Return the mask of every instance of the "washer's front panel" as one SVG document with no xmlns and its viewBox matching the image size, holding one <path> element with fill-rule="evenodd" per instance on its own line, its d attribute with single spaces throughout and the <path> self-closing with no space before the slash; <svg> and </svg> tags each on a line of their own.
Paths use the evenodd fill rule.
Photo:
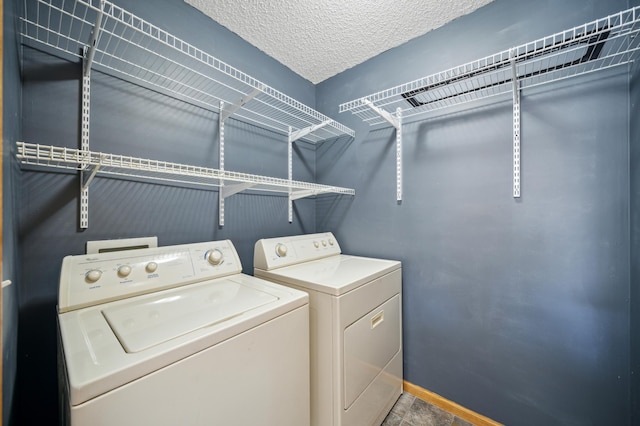
<svg viewBox="0 0 640 426">
<path fill-rule="evenodd" d="M 304 426 L 310 423 L 309 380 L 309 309 L 306 305 L 248 331 L 86 402 L 71 408 L 72 426 L 138 426 L 143 425 L 166 426 L 184 425 L 195 426 L 223 425 L 228 426 L 263 425 L 284 426 Z"/>
</svg>

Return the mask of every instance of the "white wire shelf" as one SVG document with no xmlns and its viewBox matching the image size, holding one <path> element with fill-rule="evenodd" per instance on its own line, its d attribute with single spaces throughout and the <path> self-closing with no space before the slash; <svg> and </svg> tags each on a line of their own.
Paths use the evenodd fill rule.
<svg viewBox="0 0 640 426">
<path fill-rule="evenodd" d="M 180 39 L 107 1 L 99 0 L 25 0 L 24 15 L 21 19 L 21 33 L 25 44 L 45 45 L 65 54 L 83 58 L 85 49 L 90 47 L 94 25 L 100 23 L 92 64 L 96 69 L 145 86 L 219 113 L 221 101 L 228 105 L 242 104 L 242 108 L 232 113 L 235 118 L 284 134 L 322 124 L 324 125 L 301 139 L 313 143 L 346 135 L 353 137 L 354 131 L 311 108 L 210 55 L 202 50 Z"/>
<path fill-rule="evenodd" d="M 21 164 L 52 168 L 91 172 L 93 169 L 98 174 L 148 179 L 166 182 L 201 185 L 209 187 L 233 187 L 240 184 L 245 189 L 273 192 L 291 195 L 294 199 L 324 194 L 332 194 L 355 195 L 355 190 L 339 187 L 250 174 L 134 157 L 46 145 L 17 142 L 17 157 Z"/>
<path fill-rule="evenodd" d="M 520 90 L 633 62 L 639 48 L 640 40 L 637 36 L 640 29 L 640 7 L 636 7 L 486 57 L 348 102 L 340 104 L 340 112 L 350 111 L 371 125 L 388 124 L 388 120 L 381 116 L 380 109 L 393 114 L 400 109 L 403 122 L 412 121 L 429 112 L 494 96 L 512 93 L 516 81 Z"/>
</svg>

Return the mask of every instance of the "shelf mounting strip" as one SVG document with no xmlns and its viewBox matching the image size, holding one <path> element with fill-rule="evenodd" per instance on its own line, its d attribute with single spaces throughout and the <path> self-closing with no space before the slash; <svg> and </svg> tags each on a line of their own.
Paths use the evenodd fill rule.
<svg viewBox="0 0 640 426">
<path fill-rule="evenodd" d="M 417 120 L 434 111 L 511 93 L 513 101 L 513 196 L 517 198 L 521 193 L 521 171 L 520 92 L 525 89 L 627 64 L 634 61 L 640 48 L 640 6 L 613 14 L 579 26 L 440 72 L 341 104 L 339 110 L 357 115 L 364 121 L 373 126 L 390 124 L 398 129 L 389 111 L 395 111 L 395 117 L 401 117 L 404 123 Z"/>
</svg>

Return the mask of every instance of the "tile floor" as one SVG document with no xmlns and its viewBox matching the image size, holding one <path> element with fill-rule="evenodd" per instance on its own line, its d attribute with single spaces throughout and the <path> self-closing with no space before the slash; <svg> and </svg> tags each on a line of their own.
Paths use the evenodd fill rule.
<svg viewBox="0 0 640 426">
<path fill-rule="evenodd" d="M 473 424 L 461 419 L 446 411 L 406 392 L 404 392 L 400 397 L 391 411 L 384 421 L 381 426 L 473 426 Z"/>
</svg>

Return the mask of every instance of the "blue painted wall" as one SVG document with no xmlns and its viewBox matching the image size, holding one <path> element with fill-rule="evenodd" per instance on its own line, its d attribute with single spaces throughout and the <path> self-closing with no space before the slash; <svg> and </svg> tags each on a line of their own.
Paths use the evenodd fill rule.
<svg viewBox="0 0 640 426">
<path fill-rule="evenodd" d="M 629 288 L 629 91 L 627 67 L 522 92 L 522 198 L 512 199 L 512 113 L 510 96 L 454 111 L 445 111 L 404 127 L 404 199 L 399 206 L 395 200 L 395 142 L 392 128 L 370 128 L 353 115 L 336 113 L 340 104 L 627 8 L 627 1 L 554 1 L 498 0 L 481 9 L 317 85 L 317 108 L 356 130 L 356 140 L 344 151 L 318 150 L 317 179 L 357 189 L 353 202 L 317 204 L 318 231 L 334 230 L 345 252 L 403 260 L 404 367 L 407 380 L 505 424 L 532 425 L 576 425 L 629 424 L 630 397 Z"/>
<path fill-rule="evenodd" d="M 17 267 L 18 235 L 16 229 L 16 209 L 18 196 L 17 179 L 19 171 L 12 157 L 13 142 L 20 137 L 20 79 L 17 38 L 15 28 L 18 14 L 17 2 L 3 1 L 3 23 L 4 27 L 3 38 L 3 133 L 2 137 L 3 149 L 3 218 L 3 249 L 2 254 L 3 280 L 10 279 L 15 284 L 3 290 L 2 337 L 3 341 L 2 366 L 2 401 L 3 411 L 2 425 L 10 425 L 12 416 L 16 382 L 17 362 L 18 312 L 17 290 L 20 280 L 19 271 Z"/>
<path fill-rule="evenodd" d="M 294 223 L 288 224 L 286 196 L 244 193 L 227 199 L 224 229 L 218 226 L 217 191 L 120 179 L 96 178 L 90 188 L 89 230 L 78 230 L 78 176 L 74 173 L 58 173 L 23 170 L 19 176 L 17 215 L 19 234 L 18 256 L 21 279 L 18 286 L 20 303 L 16 424 L 54 424 L 57 412 L 56 333 L 56 308 L 59 272 L 63 255 L 84 253 L 86 241 L 104 239 L 157 235 L 161 245 L 177 244 L 231 238 L 238 249 L 246 273 L 253 272 L 253 244 L 260 238 L 315 231 L 315 200 L 296 201 Z M 94 71 L 91 86 L 91 150 L 218 168 L 217 115 L 202 109 Z M 145 1 L 123 0 L 115 3 L 308 105 L 315 105 L 315 89 L 313 85 L 180 0 Z M 25 142 L 79 147 L 81 64 L 64 61 L 38 50 L 24 47 L 22 78 L 22 137 Z M 229 119 L 225 128 L 225 169 L 287 178 L 287 137 Z M 294 179 L 309 181 L 315 180 L 315 147 L 302 143 L 296 145 L 294 157 Z"/>
</svg>

